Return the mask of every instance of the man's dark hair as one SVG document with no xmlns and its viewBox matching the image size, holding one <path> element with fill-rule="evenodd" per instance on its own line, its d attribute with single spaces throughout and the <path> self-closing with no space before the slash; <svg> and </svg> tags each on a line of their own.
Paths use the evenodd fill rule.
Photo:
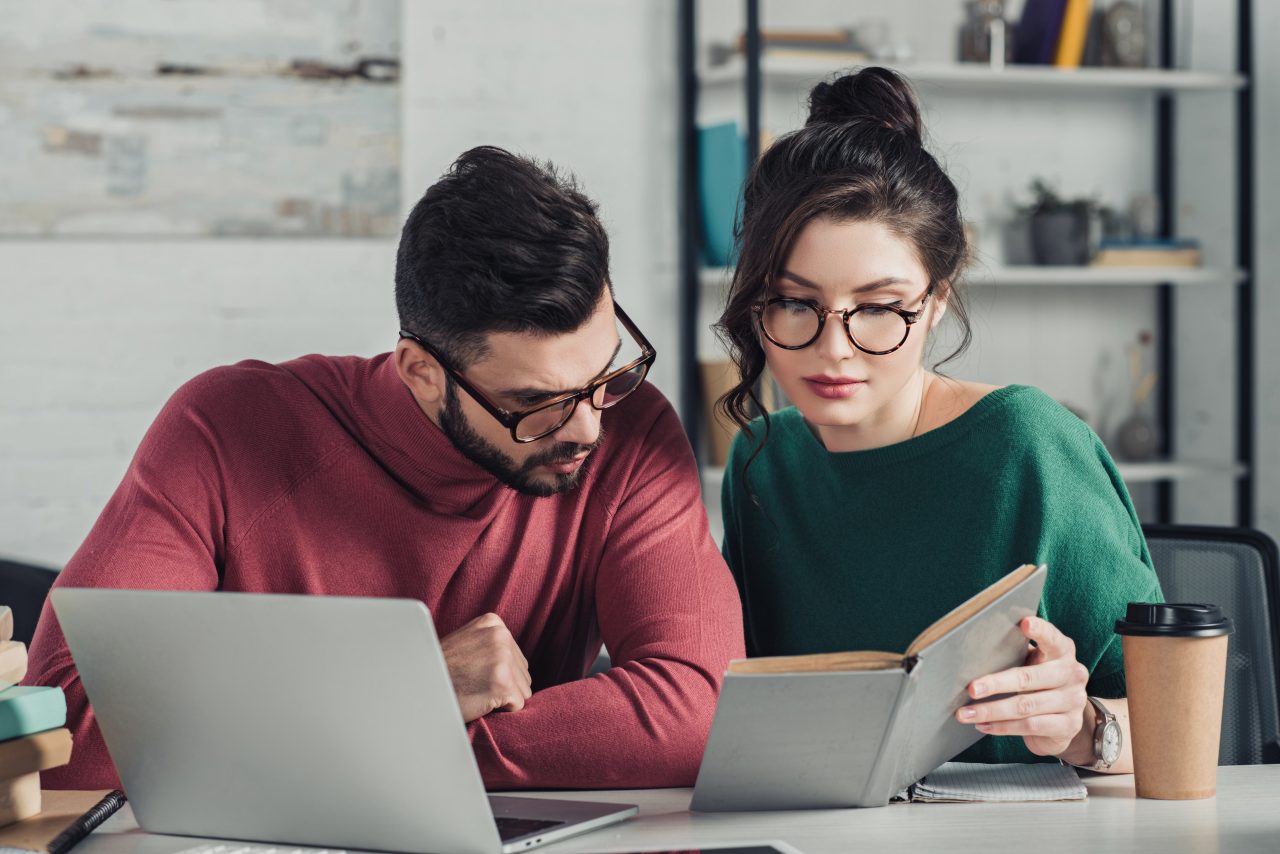
<svg viewBox="0 0 1280 854">
<path fill-rule="evenodd" d="M 459 370 L 486 355 L 485 334 L 496 331 L 558 335 L 578 329 L 590 318 L 609 279 L 608 238 L 597 216 L 597 205 L 580 191 L 572 175 L 559 173 L 552 164 L 538 162 L 489 145 L 465 151 L 440 180 L 430 187 L 407 218 L 400 240 L 396 268 L 396 300 L 401 328 L 424 338 Z"/>
</svg>

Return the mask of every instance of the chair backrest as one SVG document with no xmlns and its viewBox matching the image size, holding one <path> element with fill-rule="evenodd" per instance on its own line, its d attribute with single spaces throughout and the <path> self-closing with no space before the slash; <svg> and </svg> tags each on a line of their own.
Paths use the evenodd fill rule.
<svg viewBox="0 0 1280 854">
<path fill-rule="evenodd" d="M 57 574 L 53 569 L 8 560 L 0 559 L 0 605 L 7 605 L 12 609 L 14 624 L 14 639 L 30 645 L 42 608 Z"/>
<path fill-rule="evenodd" d="M 1144 531 L 1166 600 L 1172 602 L 1201 602 L 1219 605 L 1234 622 L 1236 632 L 1230 637 L 1219 763 L 1223 765 L 1280 763 L 1280 697 L 1277 692 L 1280 675 L 1280 567 L 1276 543 L 1260 531 L 1239 528 L 1171 525 L 1146 525 Z"/>
</svg>

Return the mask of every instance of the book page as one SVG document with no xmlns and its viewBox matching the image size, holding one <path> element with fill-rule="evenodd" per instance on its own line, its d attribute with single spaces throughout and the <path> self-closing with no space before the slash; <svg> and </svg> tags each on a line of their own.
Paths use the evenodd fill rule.
<svg viewBox="0 0 1280 854">
<path fill-rule="evenodd" d="M 904 663 L 902 654 L 874 651 L 864 651 L 790 656 L 779 656 L 734 660 L 730 664 L 727 672 L 735 674 L 773 674 L 829 672 L 850 672 L 901 669 Z"/>
<path fill-rule="evenodd" d="M 1026 564 L 1013 571 L 946 614 L 927 628 L 912 642 L 907 651 L 907 658 L 916 655 L 957 626 L 974 616 L 1005 593 L 1020 583 L 1036 571 L 1037 567 L 1033 564 Z"/>
</svg>

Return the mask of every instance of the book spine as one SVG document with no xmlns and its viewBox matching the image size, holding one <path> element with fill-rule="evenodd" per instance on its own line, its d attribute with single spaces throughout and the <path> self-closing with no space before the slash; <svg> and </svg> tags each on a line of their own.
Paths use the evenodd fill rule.
<svg viewBox="0 0 1280 854">
<path fill-rule="evenodd" d="M 5 741 L 64 726 L 66 722 L 66 700 L 61 688 L 36 686 L 16 686 L 0 692 L 0 742 Z"/>
<path fill-rule="evenodd" d="M 1061 68 L 1077 68 L 1081 66 L 1091 12 L 1092 0 L 1069 0 L 1064 14 L 1062 26 L 1054 62 L 1055 66 Z"/>
<path fill-rule="evenodd" d="M 897 794 L 901 787 L 895 787 L 894 781 L 898 778 L 903 759 L 911 718 L 910 711 L 916 680 L 909 671 L 901 682 L 885 734 L 864 788 L 855 805 L 861 807 L 883 806 L 888 804 L 890 799 Z"/>
</svg>

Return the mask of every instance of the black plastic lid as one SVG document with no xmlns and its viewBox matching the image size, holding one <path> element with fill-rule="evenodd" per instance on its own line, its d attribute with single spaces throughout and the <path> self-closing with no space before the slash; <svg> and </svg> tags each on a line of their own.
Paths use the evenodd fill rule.
<svg viewBox="0 0 1280 854">
<path fill-rule="evenodd" d="M 1144 603 L 1132 602 L 1128 604 L 1125 619 L 1115 621 L 1115 630 L 1118 634 L 1136 636 L 1191 637 L 1211 637 L 1233 633 L 1233 623 L 1217 605 L 1190 603 Z"/>
</svg>

